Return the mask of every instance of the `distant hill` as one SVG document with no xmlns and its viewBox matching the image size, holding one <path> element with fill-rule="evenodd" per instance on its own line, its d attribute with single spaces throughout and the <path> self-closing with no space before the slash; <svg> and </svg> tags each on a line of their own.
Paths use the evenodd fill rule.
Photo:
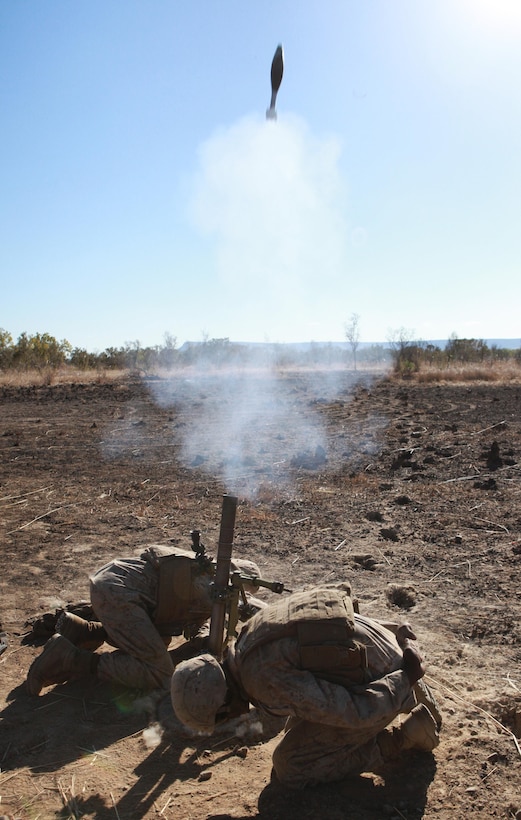
<svg viewBox="0 0 521 820">
<path fill-rule="evenodd" d="M 333 347 L 342 349 L 351 350 L 351 344 L 347 341 L 315 342 L 316 341 L 304 342 L 291 342 L 287 343 L 271 342 L 251 342 L 227 340 L 218 340 L 235 345 L 239 345 L 257 349 L 267 348 L 282 347 L 299 352 L 305 352 L 315 348 Z M 521 347 L 521 338 L 513 339 L 485 339 L 483 340 L 489 348 L 495 347 L 497 348 L 514 350 Z M 368 342 L 360 341 L 358 345 L 359 350 L 375 347 L 390 348 L 390 342 Z M 431 344 L 442 349 L 444 349 L 448 341 L 447 339 L 437 340 L 421 340 L 422 344 Z M 186 341 L 179 349 L 182 353 L 192 347 L 197 347 L 205 343 L 202 341 Z M 469 337 L 457 337 L 460 338 L 471 338 Z"/>
</svg>

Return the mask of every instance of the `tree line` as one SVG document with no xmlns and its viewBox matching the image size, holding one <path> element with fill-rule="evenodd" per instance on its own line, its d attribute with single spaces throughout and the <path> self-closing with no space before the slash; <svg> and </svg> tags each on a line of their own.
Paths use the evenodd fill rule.
<svg viewBox="0 0 521 820">
<path fill-rule="evenodd" d="M 176 337 L 165 333 L 163 345 L 142 346 L 139 341 L 128 342 L 119 347 L 109 347 L 101 352 L 90 352 L 84 348 L 74 347 L 66 340 L 59 341 L 48 333 L 21 334 L 15 343 L 9 332 L 0 328 L 0 370 L 57 369 L 68 366 L 81 370 L 128 370 L 148 373 L 192 366 L 269 366 L 281 367 L 294 365 L 307 366 L 320 366 L 346 365 L 350 356 L 348 349 L 331 343 L 311 343 L 300 345 L 277 343 L 250 344 L 234 343 L 228 338 L 210 338 L 204 335 L 201 342 L 188 342 L 178 348 Z M 372 365 L 383 365 L 388 359 L 389 352 L 379 345 L 369 345 L 364 349 L 363 362 Z"/>
<path fill-rule="evenodd" d="M 452 366 L 493 364 L 497 362 L 510 361 L 521 365 L 521 347 L 513 348 L 501 348 L 494 344 L 488 345 L 483 339 L 465 338 L 458 338 L 454 332 L 443 347 L 429 342 L 415 341 L 410 332 L 401 329 L 389 335 L 389 344 L 394 364 L 395 371 L 402 374 L 409 374 L 417 372 L 426 366 L 442 369 Z"/>
<path fill-rule="evenodd" d="M 225 366 L 268 365 L 276 367 L 307 366 L 383 367 L 393 364 L 395 371 L 404 374 L 416 372 L 426 365 L 442 368 L 452 365 L 489 363 L 511 360 L 521 364 L 521 348 L 513 349 L 499 348 L 479 339 L 459 339 L 454 333 L 443 347 L 431 343 L 414 340 L 411 332 L 402 328 L 389 334 L 387 344 L 361 344 L 359 335 L 357 315 L 346 328 L 347 344 L 321 343 L 312 342 L 300 345 L 269 343 L 254 345 L 234 343 L 228 338 L 210 338 L 205 336 L 201 342 L 186 343 L 179 349 L 176 337 L 166 333 L 162 345 L 142 346 L 138 340 L 119 347 L 109 347 L 101 352 L 90 352 L 83 348 L 75 347 L 66 340 L 59 341 L 49 333 L 21 334 L 15 342 L 9 332 L 0 327 L 0 371 L 37 369 L 52 370 L 68 366 L 81 370 L 128 370 L 148 373 L 192 366 Z"/>
</svg>

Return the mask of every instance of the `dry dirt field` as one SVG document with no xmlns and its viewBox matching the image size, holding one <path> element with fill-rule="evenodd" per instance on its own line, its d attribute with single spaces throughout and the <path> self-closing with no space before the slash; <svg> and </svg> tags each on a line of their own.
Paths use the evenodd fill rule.
<svg viewBox="0 0 521 820">
<path fill-rule="evenodd" d="M 219 820 L 323 818 L 327 820 L 521 818 L 521 386 L 493 384 L 425 385 L 381 379 L 365 383 L 346 374 L 286 373 L 275 378 L 259 373 L 132 380 L 110 383 L 0 388 L 0 522 L 2 563 L 0 617 L 8 648 L 0 655 L 0 813 L 10 818 L 59 818 Z M 190 530 L 198 528 L 210 554 L 216 550 L 224 492 L 239 496 L 234 545 L 235 555 L 256 559 L 267 579 L 283 581 L 292 591 L 327 580 L 350 579 L 363 614 L 411 621 L 428 662 L 427 678 L 443 709 L 442 741 L 433 754 L 409 754 L 385 771 L 294 793 L 270 783 L 271 755 L 281 725 L 257 715 L 210 738 L 187 736 L 175 723 L 167 697 L 159 699 L 113 690 L 90 679 L 46 689 L 38 699 L 25 694 L 23 683 L 31 661 L 41 650 L 27 623 L 34 617 L 87 597 L 89 573 L 113 557 L 138 553 L 149 543 L 172 543 L 190 549 Z"/>
</svg>

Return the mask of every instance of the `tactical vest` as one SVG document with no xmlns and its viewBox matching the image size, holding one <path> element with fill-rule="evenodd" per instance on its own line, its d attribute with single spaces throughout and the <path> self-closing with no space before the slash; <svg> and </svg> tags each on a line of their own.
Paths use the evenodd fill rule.
<svg viewBox="0 0 521 820">
<path fill-rule="evenodd" d="M 313 673 L 316 677 L 345 686 L 366 682 L 368 678 L 366 647 L 354 639 L 355 625 L 353 603 L 349 593 L 349 587 L 344 586 L 343 590 L 327 588 L 317 588 L 282 598 L 256 614 L 245 624 L 236 643 L 235 656 L 240 665 L 253 650 L 268 643 L 287 637 L 296 637 L 298 644 L 300 668 Z"/>
<path fill-rule="evenodd" d="M 215 575 L 215 566 L 212 562 L 204 565 L 197 561 L 194 554 L 178 549 L 154 545 L 148 548 L 142 555 L 158 569 L 157 604 L 153 616 L 153 621 L 160 634 L 165 635 L 195 634 L 197 630 L 211 615 L 212 604 L 207 587 Z M 196 583 L 199 578 L 203 583 Z"/>
</svg>

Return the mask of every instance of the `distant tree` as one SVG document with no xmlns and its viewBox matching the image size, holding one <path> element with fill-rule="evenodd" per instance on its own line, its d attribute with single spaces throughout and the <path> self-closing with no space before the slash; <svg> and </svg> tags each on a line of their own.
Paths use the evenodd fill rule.
<svg viewBox="0 0 521 820">
<path fill-rule="evenodd" d="M 465 363 L 472 362 L 483 362 L 489 353 L 489 349 L 486 343 L 480 339 L 459 339 L 453 332 L 447 343 L 445 350 L 448 361 Z"/>
<path fill-rule="evenodd" d="M 68 360 L 72 366 L 82 370 L 96 369 L 99 362 L 99 357 L 94 353 L 89 353 L 86 349 L 77 347 L 72 350 Z"/>
<path fill-rule="evenodd" d="M 174 365 L 178 356 L 178 352 L 176 348 L 177 344 L 177 338 L 166 331 L 164 335 L 164 344 L 159 351 L 159 366 L 166 369 L 171 369 Z"/>
<path fill-rule="evenodd" d="M 101 366 L 110 369 L 124 369 L 127 365 L 127 352 L 126 348 L 121 348 L 109 347 L 98 356 L 98 360 Z"/>
<path fill-rule="evenodd" d="M 0 369 L 6 369 L 11 365 L 13 353 L 12 344 L 13 346 L 13 340 L 10 333 L 2 328 L 0 328 Z"/>
<path fill-rule="evenodd" d="M 28 335 L 24 332 L 20 336 L 13 350 L 13 361 L 16 367 L 25 368 L 56 368 L 63 365 L 72 352 L 72 347 L 67 340 L 58 341 L 48 333 Z"/>
<path fill-rule="evenodd" d="M 403 375 L 407 375 L 420 369 L 421 353 L 421 343 L 413 341 L 414 337 L 414 331 L 403 327 L 398 329 L 389 331 L 387 338 L 390 346 L 391 354 L 393 358 L 395 371 Z"/>
<path fill-rule="evenodd" d="M 432 366 L 435 365 L 440 366 L 444 362 L 445 358 L 444 351 L 438 346 L 431 343 L 427 343 L 422 346 L 422 359 L 428 364 Z"/>
<path fill-rule="evenodd" d="M 497 361 L 506 361 L 510 359 L 514 358 L 514 351 L 510 350 L 506 348 L 499 348 L 496 344 L 492 344 L 489 349 L 489 354 L 492 360 Z"/>
<path fill-rule="evenodd" d="M 352 313 L 349 320 L 345 325 L 345 336 L 351 347 L 353 357 L 354 369 L 356 372 L 357 366 L 357 352 L 360 340 L 360 316 L 356 313 Z"/>
</svg>

